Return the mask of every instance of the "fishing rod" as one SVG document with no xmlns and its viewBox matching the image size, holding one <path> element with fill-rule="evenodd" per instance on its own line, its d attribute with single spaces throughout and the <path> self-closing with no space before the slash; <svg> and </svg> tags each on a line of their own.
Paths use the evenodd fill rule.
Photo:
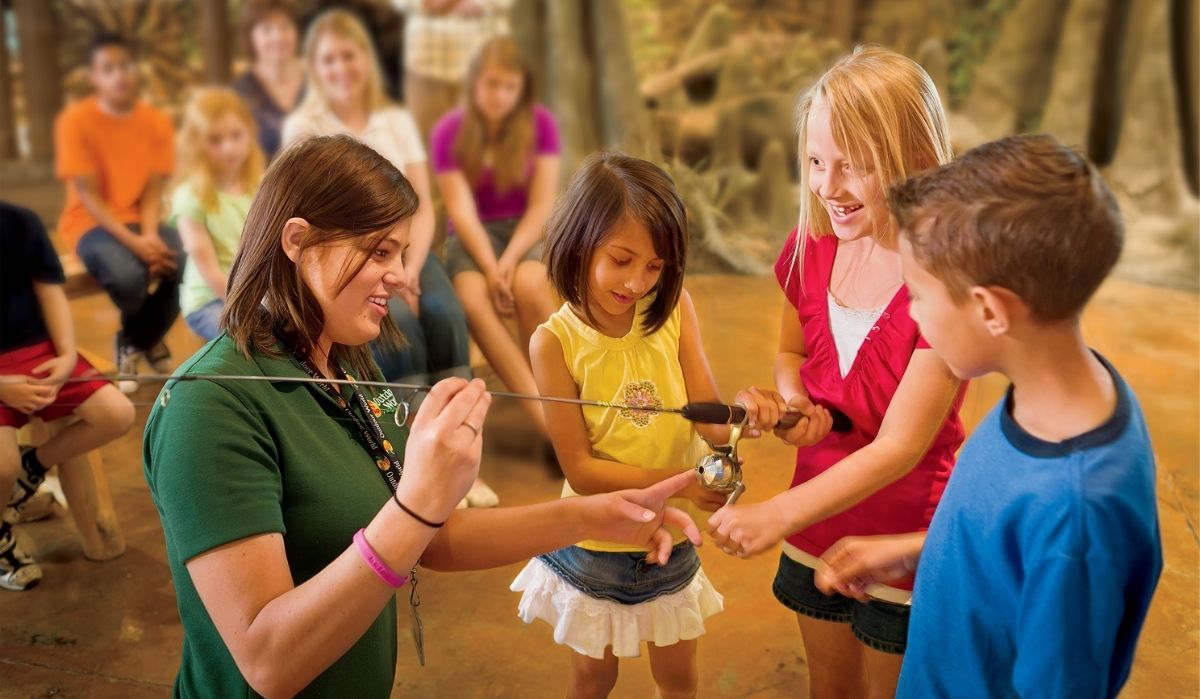
<svg viewBox="0 0 1200 699">
<path fill-rule="evenodd" d="M 741 425 L 748 419 L 744 406 L 715 402 L 690 402 L 678 408 L 668 407 L 630 405 L 606 401 L 527 394 L 501 391 L 488 391 L 494 397 L 569 404 L 591 407 L 658 413 L 677 414 L 694 423 Z M 352 385 L 407 391 L 411 393 L 432 391 L 432 386 L 383 381 L 342 379 L 317 379 L 310 377 L 293 377 L 249 375 L 203 374 L 94 374 L 89 376 L 67 378 L 64 383 L 95 381 L 145 381 L 166 383 L 172 381 L 237 381 L 274 383 Z M 827 407 L 833 420 L 832 431 L 842 433 L 849 432 L 852 426 L 850 419 L 841 410 Z M 798 423 L 802 416 L 799 412 L 786 412 L 780 419 L 778 427 L 788 429 Z M 171 398 L 169 386 L 160 397 L 160 403 L 165 407 Z"/>
</svg>

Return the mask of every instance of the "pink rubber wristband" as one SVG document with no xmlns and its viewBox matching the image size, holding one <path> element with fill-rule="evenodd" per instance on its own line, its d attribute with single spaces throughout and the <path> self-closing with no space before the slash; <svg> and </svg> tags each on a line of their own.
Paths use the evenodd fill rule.
<svg viewBox="0 0 1200 699">
<path fill-rule="evenodd" d="M 380 559 L 365 538 L 365 529 L 359 529 L 353 537 L 353 541 L 364 560 L 383 582 L 393 588 L 402 588 L 406 583 L 409 577 L 399 575 Z"/>
</svg>

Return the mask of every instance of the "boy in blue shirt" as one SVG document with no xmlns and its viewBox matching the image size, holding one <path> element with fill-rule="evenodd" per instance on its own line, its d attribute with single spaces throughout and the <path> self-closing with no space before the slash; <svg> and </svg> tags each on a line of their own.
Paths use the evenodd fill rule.
<svg viewBox="0 0 1200 699">
<path fill-rule="evenodd" d="M 1084 343 L 1079 321 L 1084 306 L 1118 260 L 1124 230 L 1114 198 L 1092 166 L 1049 136 L 1017 136 L 978 147 L 948 165 L 920 174 L 892 189 L 889 200 L 900 229 L 904 277 L 912 298 L 911 311 L 924 336 L 960 379 L 1000 371 L 1013 382 L 1008 391 L 966 443 L 927 533 L 842 539 L 825 553 L 816 581 L 823 590 L 863 598 L 865 585 L 916 571 L 908 645 L 896 695 L 901 697 L 1002 696 L 1114 697 L 1128 677 L 1136 642 L 1162 567 L 1152 448 L 1138 401 L 1113 367 Z"/>
</svg>

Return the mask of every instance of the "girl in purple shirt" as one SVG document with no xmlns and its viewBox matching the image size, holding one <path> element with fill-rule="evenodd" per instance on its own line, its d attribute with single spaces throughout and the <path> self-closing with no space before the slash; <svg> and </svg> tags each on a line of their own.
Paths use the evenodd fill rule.
<svg viewBox="0 0 1200 699">
<path fill-rule="evenodd" d="M 528 344 L 531 333 L 555 311 L 555 305 L 541 258 L 543 230 L 554 200 L 559 173 L 560 146 L 557 126 L 551 112 L 534 103 L 531 71 L 511 38 L 498 36 L 484 44 L 474 56 L 468 72 L 464 105 L 445 115 L 435 126 L 431 140 L 432 162 L 450 219 L 446 266 L 465 309 L 471 334 L 509 391 L 534 394 L 538 393 L 528 358 Z M 532 421 L 545 434 L 545 420 L 539 403 L 522 401 Z M 512 337 L 505 322 L 514 317 L 520 328 L 520 343 Z"/>
</svg>

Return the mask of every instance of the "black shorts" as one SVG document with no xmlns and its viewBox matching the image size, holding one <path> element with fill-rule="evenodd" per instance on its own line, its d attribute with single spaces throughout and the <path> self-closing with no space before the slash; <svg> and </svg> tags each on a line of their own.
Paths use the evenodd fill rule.
<svg viewBox="0 0 1200 699">
<path fill-rule="evenodd" d="M 850 624 L 852 632 L 859 641 L 871 648 L 886 653 L 901 654 L 905 651 L 911 606 L 875 600 L 864 603 L 839 594 L 826 595 L 817 588 L 814 581 L 814 570 L 781 554 L 779 568 L 771 590 L 783 606 L 798 613 L 819 620 Z"/>
</svg>

